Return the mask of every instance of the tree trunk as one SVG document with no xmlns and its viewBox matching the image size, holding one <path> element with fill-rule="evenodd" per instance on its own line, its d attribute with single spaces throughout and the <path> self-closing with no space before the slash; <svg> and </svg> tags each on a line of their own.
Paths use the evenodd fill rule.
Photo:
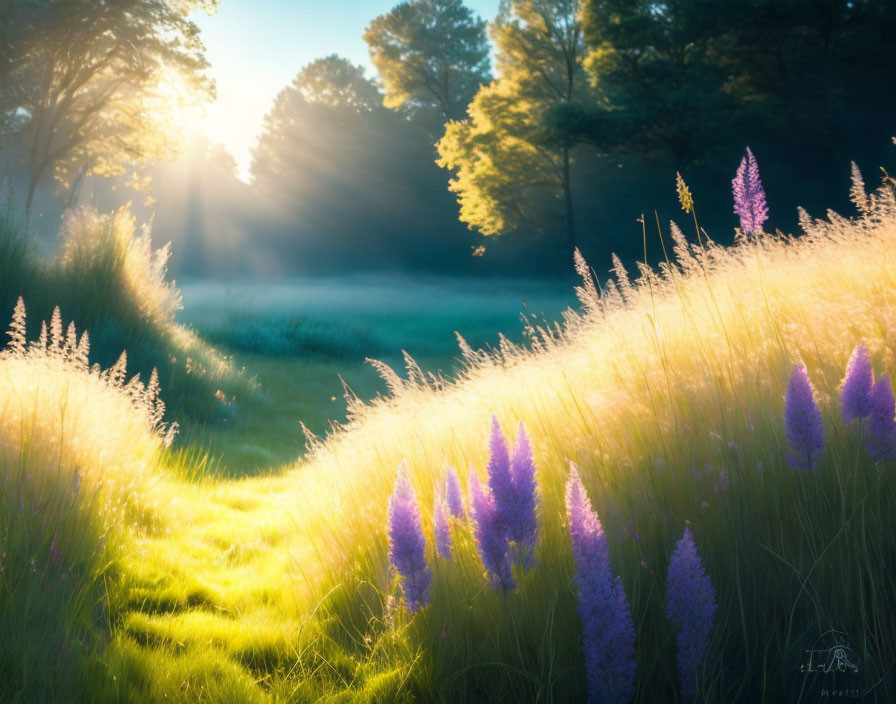
<svg viewBox="0 0 896 704">
<path fill-rule="evenodd" d="M 565 212 L 567 243 L 568 253 L 572 255 L 576 247 L 576 239 L 574 215 L 573 202 L 571 188 L 569 146 L 564 146 L 562 152 L 563 165 L 562 169 L 563 173 L 563 189 L 565 205 Z"/>
</svg>

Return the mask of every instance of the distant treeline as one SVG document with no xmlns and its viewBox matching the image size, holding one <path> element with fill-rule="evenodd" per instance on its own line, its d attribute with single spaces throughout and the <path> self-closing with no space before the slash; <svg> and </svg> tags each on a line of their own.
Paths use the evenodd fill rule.
<svg viewBox="0 0 896 704">
<path fill-rule="evenodd" d="M 894 159 L 890 137 L 896 134 L 896 94 L 889 88 L 896 73 L 896 4 L 887 0 L 679 0 L 505 0 L 497 17 L 485 23 L 458 0 L 407 0 L 371 22 L 364 36 L 377 77 L 335 55 L 309 63 L 280 94 L 268 115 L 251 163 L 251 187 L 236 182 L 232 165 L 218 155 L 192 160 L 189 177 L 156 167 L 156 237 L 175 239 L 174 261 L 183 273 L 308 273 L 349 269 L 419 269 L 457 272 L 549 274 L 568 272 L 574 245 L 600 268 L 613 250 L 626 259 L 643 255 L 645 228 L 649 260 L 661 255 L 657 229 L 682 214 L 675 199 L 675 172 L 681 172 L 695 194 L 702 224 L 718 242 L 730 239 L 736 222 L 730 206 L 729 183 L 746 145 L 759 159 L 771 209 L 770 227 L 794 230 L 798 204 L 813 212 L 832 206 L 846 210 L 850 160 L 856 160 L 869 175 Z M 117 196 L 94 181 L 88 196 L 78 175 L 104 175 L 74 162 L 61 171 L 68 201 L 113 204 Z M 6 109 L 7 120 L 28 135 L 29 109 Z"/>
</svg>

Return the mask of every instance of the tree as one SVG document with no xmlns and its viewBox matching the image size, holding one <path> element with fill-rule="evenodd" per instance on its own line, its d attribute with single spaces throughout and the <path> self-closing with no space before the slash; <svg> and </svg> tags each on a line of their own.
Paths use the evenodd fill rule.
<svg viewBox="0 0 896 704">
<path fill-rule="evenodd" d="M 70 188 L 87 175 L 113 176 L 123 174 L 133 167 L 154 161 L 169 153 L 176 143 L 177 122 L 172 110 L 192 107 L 213 96 L 214 86 L 205 73 L 207 67 L 197 27 L 186 16 L 195 7 L 213 8 L 215 0 L 10 0 L 0 15 L 6 31 L 2 45 L 0 114 L 7 116 L 7 129 L 11 123 L 29 172 L 26 212 L 30 212 L 35 193 L 45 173 L 53 173 L 59 182 Z"/>
<path fill-rule="evenodd" d="M 735 103 L 723 89 L 726 77 L 717 42 L 718 12 L 707 7 L 707 0 L 679 0 L 663 3 L 646 0 L 584 0 L 584 32 L 589 49 L 585 65 L 598 99 L 578 125 L 568 123 L 564 126 L 577 137 L 607 151 L 635 154 L 651 159 L 672 162 L 678 169 L 708 153 L 735 118 Z M 563 130 L 562 116 L 557 116 L 557 127 Z"/>
<path fill-rule="evenodd" d="M 896 105 L 892 91 L 879 89 L 891 81 L 896 68 L 896 5 L 890 0 L 790 0 L 781 3 L 770 0 L 733 0 L 716 19 L 720 56 L 729 79 L 725 87 L 737 100 L 746 120 L 756 125 L 777 144 L 795 146 L 797 152 L 820 151 L 829 154 L 844 146 L 849 133 L 860 135 L 860 141 L 892 134 L 881 129 Z M 843 153 L 844 161 L 855 156 Z"/>
<path fill-rule="evenodd" d="M 587 81 L 580 62 L 585 50 L 578 0 L 511 0 L 503 4 L 498 19 L 492 24 L 491 33 L 497 49 L 497 66 L 501 77 L 478 92 L 469 108 L 469 118 L 449 123 L 438 145 L 440 166 L 456 172 L 449 188 L 458 194 L 461 220 L 485 235 L 499 235 L 527 225 L 540 230 L 563 227 L 569 252 L 576 247 L 575 219 L 571 172 L 572 151 L 576 144 L 551 126 L 547 118 L 554 107 L 587 102 Z"/>
<path fill-rule="evenodd" d="M 288 240 L 279 248 L 297 258 L 330 268 L 369 267 L 373 261 L 386 267 L 404 261 L 413 266 L 435 258 L 444 260 L 453 250 L 458 257 L 465 257 L 465 248 L 457 239 L 466 235 L 454 217 L 450 195 L 444 190 L 443 175 L 432 161 L 432 141 L 415 121 L 383 107 L 381 93 L 360 67 L 334 55 L 305 66 L 293 82 L 280 93 L 266 119 L 251 165 L 254 188 L 286 215 Z"/>
<path fill-rule="evenodd" d="M 487 25 L 459 0 L 407 0 L 372 21 L 363 36 L 369 46 L 371 59 L 381 78 L 385 89 L 385 106 L 392 109 L 408 108 L 414 111 L 435 111 L 443 122 L 463 118 L 467 105 L 482 84 L 490 81 L 489 50 L 485 29 Z"/>
<path fill-rule="evenodd" d="M 363 68 L 335 55 L 313 61 L 304 67 L 291 84 L 277 96 L 273 109 L 266 115 L 262 135 L 254 152 L 251 170 L 255 186 L 267 196 L 298 215 L 308 217 L 325 202 L 330 202 L 326 192 L 335 184 L 352 176 L 341 162 L 356 158 L 358 150 L 365 148 L 359 137 L 368 138 L 367 116 L 382 109 L 382 97 L 374 83 L 365 76 Z"/>
<path fill-rule="evenodd" d="M 600 100 L 587 118 L 568 125 L 576 137 L 612 151 L 671 160 L 678 169 L 728 153 L 740 154 L 746 140 L 768 144 L 774 152 L 792 151 L 783 161 L 808 154 L 831 155 L 845 140 L 845 125 L 871 124 L 892 111 L 892 93 L 878 88 L 896 69 L 896 6 L 888 0 L 845 2 L 838 0 L 731 0 L 722 4 L 713 0 L 584 0 L 584 31 L 589 50 L 585 65 Z"/>
<path fill-rule="evenodd" d="M 345 112 L 355 114 L 369 113 L 378 109 L 382 102 L 382 97 L 376 85 L 364 75 L 364 69 L 334 54 L 324 58 L 313 61 L 302 69 L 293 83 L 293 89 L 309 104 L 323 107 L 338 112 Z"/>
</svg>

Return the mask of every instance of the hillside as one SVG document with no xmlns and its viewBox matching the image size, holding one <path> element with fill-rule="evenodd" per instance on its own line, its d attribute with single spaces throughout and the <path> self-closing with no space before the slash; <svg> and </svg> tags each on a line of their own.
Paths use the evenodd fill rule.
<svg viewBox="0 0 896 704">
<path fill-rule="evenodd" d="M 562 497 L 573 461 L 608 538 L 611 562 L 632 607 L 638 675 L 635 701 L 677 701 L 676 629 L 665 616 L 667 565 L 686 524 L 692 533 L 719 602 L 697 688 L 708 701 L 812 698 L 815 686 L 800 669 L 807 649 L 830 628 L 847 633 L 862 662 L 864 684 L 880 702 L 894 696 L 896 609 L 891 598 L 896 550 L 891 509 L 896 496 L 893 462 L 874 462 L 866 450 L 863 424 L 842 424 L 839 387 L 852 349 L 864 341 L 876 376 L 896 370 L 896 204 L 887 183 L 856 218 L 803 219 L 803 237 L 764 236 L 728 249 L 674 230 L 664 243 L 674 261 L 640 269 L 636 280 L 617 267 L 614 282 L 596 287 L 583 261 L 582 307 L 555 329 L 532 329 L 525 349 L 503 341 L 492 355 L 460 346 L 469 368 L 456 383 L 426 377 L 410 362 L 405 379 L 382 369 L 393 396 L 352 406 L 349 424 L 323 441 L 312 438 L 309 458 L 285 474 L 231 481 L 202 478 L 201 458 L 162 448 L 142 407 L 99 374 L 42 354 L 5 354 L 0 361 L 4 472 L 27 487 L 39 476 L 62 497 L 68 461 L 83 479 L 73 501 L 85 526 L 67 553 L 82 556 L 66 581 L 77 583 L 78 618 L 34 635 L 29 618 L 42 619 L 36 605 L 16 625 L 34 659 L 20 668 L 13 648 L 0 657 L 7 698 L 28 701 L 49 682 L 92 701 L 579 701 L 587 694 L 574 566 Z M 490 590 L 468 521 L 454 521 L 452 560 L 433 555 L 433 496 L 448 464 L 458 469 L 465 490 L 470 466 L 484 479 L 492 413 L 511 439 L 522 421 L 532 442 L 539 501 L 539 536 L 532 570 L 517 573 L 515 591 Z M 418 499 L 433 577 L 429 604 L 414 615 L 395 600 L 401 593 L 389 571 L 386 509 L 403 459 Z M 825 422 L 825 450 L 814 472 L 790 469 L 784 419 L 785 395 L 794 365 L 805 364 Z M 25 554 L 18 577 L 4 579 L 4 608 L 36 597 L 25 581 L 29 566 L 60 591 L 53 541 L 60 533 L 36 512 L 17 524 Z M 8 491 L 1 503 L 7 522 L 17 509 Z"/>
</svg>

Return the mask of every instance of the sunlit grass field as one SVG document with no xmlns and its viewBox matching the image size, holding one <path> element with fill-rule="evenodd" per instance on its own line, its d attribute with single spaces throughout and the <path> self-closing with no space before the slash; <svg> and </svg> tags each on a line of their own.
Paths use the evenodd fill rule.
<svg viewBox="0 0 896 704">
<path fill-rule="evenodd" d="M 217 470 L 232 476 L 275 470 L 294 463 L 305 451 L 305 437 L 298 420 L 317 436 L 329 431 L 333 422 L 345 422 L 347 410 L 346 390 L 366 401 L 386 392 L 386 384 L 368 360 L 373 358 L 394 366 L 404 365 L 402 351 L 410 353 L 422 369 L 453 379 L 463 370 L 455 332 L 461 330 L 470 344 L 480 348 L 496 344 L 499 331 L 515 342 L 524 339 L 531 324 L 555 318 L 576 301 L 571 282 L 510 279 L 480 280 L 468 278 L 346 275 L 339 277 L 295 280 L 272 284 L 192 281 L 181 286 L 184 300 L 178 320 L 229 357 L 233 368 L 253 380 L 254 393 L 228 396 L 217 419 L 184 427 L 183 441 L 210 454 Z"/>
<path fill-rule="evenodd" d="M 894 468 L 891 463 L 875 464 L 865 451 L 861 428 L 840 423 L 839 385 L 854 345 L 867 344 L 876 374 L 896 371 L 896 206 L 886 185 L 861 217 L 803 221 L 804 237 L 769 235 L 723 250 L 692 230 L 687 244 L 664 237 L 670 260 L 596 284 L 583 262 L 579 310 L 566 312 L 562 326 L 532 328 L 524 346 L 494 339 L 491 354 L 461 345 L 461 373 L 450 380 L 427 376 L 412 363 L 398 375 L 382 369 L 391 396 L 349 405 L 348 423 L 327 438 L 310 439 L 311 452 L 293 468 L 262 477 L 229 479 L 205 475 L 208 459 L 190 443 L 163 447 L 142 399 L 55 354 L 4 355 L 0 361 L 0 456 L 3 462 L 2 518 L 0 698 L 12 701 L 212 702 L 317 701 L 582 701 L 587 694 L 563 488 L 574 461 L 608 537 L 612 564 L 627 593 L 636 630 L 637 702 L 678 701 L 674 626 L 665 618 L 666 570 L 675 543 L 689 524 L 720 604 L 699 678 L 699 696 L 708 701 L 818 701 L 820 681 L 801 671 L 806 652 L 826 630 L 844 631 L 861 660 L 867 700 L 892 701 L 896 655 Z M 433 491 L 448 464 L 484 475 L 490 416 L 495 413 L 508 434 L 522 420 L 532 440 L 540 499 L 537 563 L 508 594 L 490 590 L 467 522 L 454 524 L 455 559 L 435 559 L 432 544 Z M 429 605 L 413 616 L 403 607 L 388 563 L 387 505 L 401 460 L 406 460 L 420 506 L 434 578 Z M 818 470 L 791 471 L 783 420 L 784 396 L 791 369 L 805 362 L 824 416 L 827 445 Z"/>
</svg>

